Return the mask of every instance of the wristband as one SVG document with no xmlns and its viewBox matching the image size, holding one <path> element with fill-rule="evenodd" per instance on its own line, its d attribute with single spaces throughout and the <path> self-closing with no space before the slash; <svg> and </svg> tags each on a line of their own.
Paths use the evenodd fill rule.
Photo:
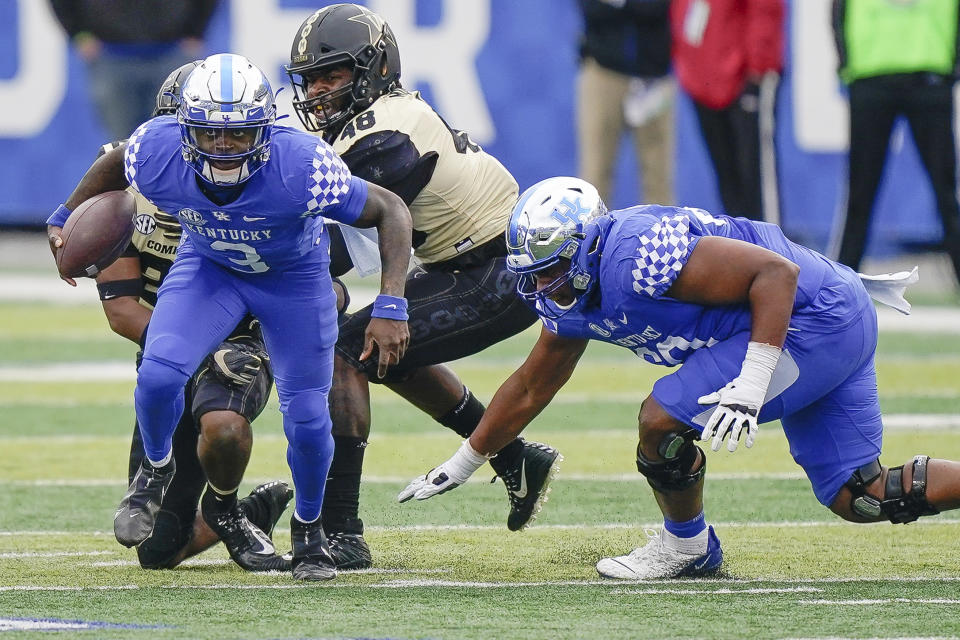
<svg viewBox="0 0 960 640">
<path fill-rule="evenodd" d="M 376 297 L 370 317 L 389 319 L 399 321 L 405 321 L 408 319 L 407 308 L 408 304 L 406 298 L 381 294 Z"/>
<path fill-rule="evenodd" d="M 60 204 L 54 212 L 50 215 L 46 221 L 47 226 L 63 227 L 72 212 L 63 204 Z"/>
</svg>

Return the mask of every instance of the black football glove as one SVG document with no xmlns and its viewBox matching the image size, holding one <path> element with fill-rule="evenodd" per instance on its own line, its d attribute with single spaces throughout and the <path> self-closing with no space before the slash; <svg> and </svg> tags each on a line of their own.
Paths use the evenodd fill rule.
<svg viewBox="0 0 960 640">
<path fill-rule="evenodd" d="M 225 384 L 242 387 L 248 386 L 255 380 L 264 364 L 266 354 L 254 350 L 246 344 L 224 341 L 209 357 L 210 370 Z"/>
</svg>

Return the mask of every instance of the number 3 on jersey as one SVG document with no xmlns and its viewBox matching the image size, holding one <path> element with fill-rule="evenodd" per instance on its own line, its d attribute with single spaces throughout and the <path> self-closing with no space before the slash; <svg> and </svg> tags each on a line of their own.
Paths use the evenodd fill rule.
<svg viewBox="0 0 960 640">
<path fill-rule="evenodd" d="M 269 266 L 263 262 L 253 246 L 243 243 L 232 243 L 217 240 L 210 244 L 211 248 L 217 251 L 236 251 L 243 254 L 243 259 L 238 259 L 230 257 L 229 260 L 236 265 L 235 270 L 252 273 L 261 273 L 268 270 Z"/>
</svg>

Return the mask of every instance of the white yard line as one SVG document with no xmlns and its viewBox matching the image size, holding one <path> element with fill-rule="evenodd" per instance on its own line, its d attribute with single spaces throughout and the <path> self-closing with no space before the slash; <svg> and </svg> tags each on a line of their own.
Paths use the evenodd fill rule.
<svg viewBox="0 0 960 640">
<path fill-rule="evenodd" d="M 93 556 L 116 555 L 116 553 L 111 551 L 91 551 L 87 552 L 67 551 L 59 551 L 55 552 L 10 552 L 0 553 L 0 559 L 44 558 L 65 557 L 82 557 Z"/>
<path fill-rule="evenodd" d="M 960 604 L 960 599 L 920 598 L 889 598 L 885 599 L 838 600 L 818 599 L 820 600 L 799 600 L 796 604 L 809 605 L 826 605 L 849 606 L 878 605 L 883 605 L 899 603 L 920 604 L 949 605 L 953 605 Z"/>
<path fill-rule="evenodd" d="M 821 592 L 819 588 L 808 587 L 756 588 L 678 589 L 678 580 L 655 580 L 641 581 L 619 580 L 574 580 L 503 582 L 412 579 L 408 580 L 391 580 L 365 585 L 370 588 L 496 588 L 565 587 L 601 586 L 612 587 L 610 594 L 732 595 L 745 594 L 750 595 Z M 740 585 L 748 583 L 805 584 L 858 583 L 940 581 L 945 579 L 907 577 L 899 578 L 834 578 L 792 580 L 770 579 L 757 579 L 743 580 L 734 578 L 682 580 L 682 584 L 698 585 L 709 584 Z M 149 587 L 173 590 L 239 590 L 246 591 L 315 588 L 359 588 L 356 584 L 339 583 L 315 584 L 282 583 L 278 584 L 227 584 L 193 585 L 172 584 Z M 130 591 L 148 587 L 129 585 L 63 586 L 18 585 L 0 586 L 0 592 L 34 591 L 69 592 L 94 591 Z M 869 600 L 797 600 L 799 604 L 848 606 L 897 603 L 940 604 L 958 604 L 960 600 L 948 599 L 892 598 Z M 666 589 L 623 590 L 624 585 L 665 585 Z M 258 575 L 284 577 L 285 573 L 271 572 Z"/>
</svg>

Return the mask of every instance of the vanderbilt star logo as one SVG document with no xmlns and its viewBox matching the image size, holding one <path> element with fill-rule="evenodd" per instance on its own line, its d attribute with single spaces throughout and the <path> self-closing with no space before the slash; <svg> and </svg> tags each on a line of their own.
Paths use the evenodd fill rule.
<svg viewBox="0 0 960 640">
<path fill-rule="evenodd" d="M 359 6 L 362 12 L 361 14 L 348 18 L 348 21 L 356 22 L 365 25 L 369 31 L 369 43 L 376 43 L 382 33 L 388 41 L 392 41 L 387 33 L 384 33 L 384 27 L 385 23 L 383 18 L 367 9 Z"/>
</svg>

